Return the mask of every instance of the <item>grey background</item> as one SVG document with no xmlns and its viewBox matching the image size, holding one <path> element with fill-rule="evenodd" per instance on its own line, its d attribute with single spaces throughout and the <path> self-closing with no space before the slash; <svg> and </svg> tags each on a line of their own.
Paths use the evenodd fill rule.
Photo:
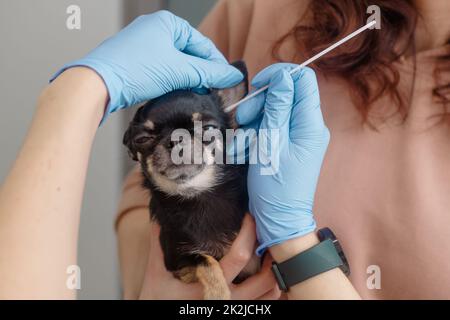
<svg viewBox="0 0 450 320">
<path fill-rule="evenodd" d="M 2 103 L 0 110 L 0 181 L 3 181 L 20 147 L 32 118 L 37 97 L 53 73 L 66 62 L 79 58 L 107 37 L 112 35 L 139 14 L 147 13 L 165 7 L 188 20 L 196 26 L 216 1 L 212 0 L 41 0 L 1 0 L 0 5 L 0 96 Z M 79 264 L 81 268 L 81 289 L 78 295 L 79 299 L 117 299 L 121 297 L 115 235 L 113 228 L 113 221 L 124 175 L 129 164 L 125 151 L 121 145 L 121 138 L 130 112 L 124 112 L 113 115 L 100 129 L 95 141 L 91 158 L 82 210 L 79 247 Z M 67 7 L 72 4 L 79 5 L 81 9 L 81 30 L 70 30 L 66 29 Z"/>
</svg>

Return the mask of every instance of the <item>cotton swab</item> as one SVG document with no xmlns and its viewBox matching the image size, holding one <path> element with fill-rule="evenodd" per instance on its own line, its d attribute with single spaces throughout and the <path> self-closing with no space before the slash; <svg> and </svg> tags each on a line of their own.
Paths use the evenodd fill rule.
<svg viewBox="0 0 450 320">
<path fill-rule="evenodd" d="M 290 71 L 291 75 L 297 72 L 304 67 L 310 64 L 338 47 L 376 24 L 376 21 L 374 20 L 350 34 L 334 44 L 307 60 Z M 263 92 L 269 88 L 268 85 L 261 88 L 242 99 L 236 103 L 229 106 L 224 109 L 225 112 L 230 112 L 234 110 L 238 106 L 242 103 L 249 100 L 254 97 Z"/>
</svg>

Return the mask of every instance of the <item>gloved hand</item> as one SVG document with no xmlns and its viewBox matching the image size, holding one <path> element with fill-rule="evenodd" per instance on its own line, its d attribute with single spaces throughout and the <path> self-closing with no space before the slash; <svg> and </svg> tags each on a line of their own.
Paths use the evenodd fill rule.
<svg viewBox="0 0 450 320">
<path fill-rule="evenodd" d="M 306 67 L 292 76 L 287 72 L 296 65 L 288 64 L 275 64 L 265 69 L 254 78 L 252 85 L 257 88 L 270 84 L 267 93 L 242 104 L 238 109 L 236 119 L 242 125 L 246 126 L 259 127 L 258 135 L 267 139 L 270 160 L 279 157 L 279 165 L 273 166 L 272 175 L 263 172 L 268 166 L 261 163 L 260 158 L 257 164 L 250 164 L 248 178 L 249 208 L 255 219 L 258 240 L 260 245 L 257 249 L 257 254 L 261 255 L 266 248 L 293 238 L 302 236 L 314 231 L 316 227 L 313 211 L 313 202 L 322 163 L 329 142 L 330 134 L 324 123 L 321 111 L 318 86 L 314 71 Z M 278 138 L 274 138 L 270 131 L 279 132 Z M 257 146 L 261 149 L 261 143 Z"/>
<path fill-rule="evenodd" d="M 52 80 L 68 68 L 76 66 L 86 66 L 96 71 L 103 79 L 107 87 L 110 98 L 105 117 L 110 113 L 151 99 L 177 89 L 198 88 L 224 88 L 232 86 L 240 82 L 243 78 L 241 72 L 228 64 L 226 60 L 210 40 L 190 26 L 188 22 L 167 11 L 160 11 L 153 14 L 140 16 L 116 35 L 106 40 L 84 58 L 66 65 L 54 76 Z"/>
</svg>

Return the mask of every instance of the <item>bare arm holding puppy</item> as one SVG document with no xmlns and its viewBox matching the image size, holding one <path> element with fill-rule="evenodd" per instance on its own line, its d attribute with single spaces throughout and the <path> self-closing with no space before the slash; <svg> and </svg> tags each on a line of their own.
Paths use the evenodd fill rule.
<svg viewBox="0 0 450 320">
<path fill-rule="evenodd" d="M 243 80 L 241 73 L 229 65 L 210 40 L 204 37 L 186 22 L 168 12 L 163 11 L 155 14 L 140 17 L 116 35 L 104 42 L 83 59 L 67 65 L 58 73 L 58 77 L 45 89 L 40 98 L 34 119 L 21 151 L 1 189 L 0 200 L 0 298 L 75 298 L 75 291 L 66 288 L 67 267 L 77 263 L 76 258 L 79 220 L 86 173 L 92 143 L 100 121 L 112 112 L 161 95 L 176 89 L 198 87 L 229 87 Z"/>
</svg>

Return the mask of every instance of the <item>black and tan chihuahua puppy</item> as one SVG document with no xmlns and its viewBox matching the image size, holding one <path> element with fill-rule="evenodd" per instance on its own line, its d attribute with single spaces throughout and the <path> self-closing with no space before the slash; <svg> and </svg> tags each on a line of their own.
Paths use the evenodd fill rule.
<svg viewBox="0 0 450 320">
<path fill-rule="evenodd" d="M 150 208 L 151 216 L 161 227 L 160 240 L 166 268 L 178 278 L 187 283 L 199 281 L 204 287 L 204 299 L 230 299 L 230 293 L 222 271 L 218 262 L 228 250 L 240 229 L 243 218 L 248 209 L 248 202 L 246 185 L 247 165 L 225 164 L 225 150 L 223 154 L 223 164 L 206 161 L 199 163 L 174 163 L 171 151 L 183 141 L 173 141 L 172 134 L 176 129 L 183 129 L 190 133 L 191 141 L 187 142 L 191 147 L 196 141 L 201 148 L 187 148 L 205 154 L 201 159 L 215 157 L 213 144 L 224 144 L 216 138 L 206 142 L 194 130 L 195 123 L 201 123 L 202 134 L 211 129 L 217 129 L 226 137 L 226 130 L 234 127 L 231 115 L 224 112 L 223 108 L 241 99 L 247 94 L 248 86 L 246 63 L 238 62 L 233 65 L 245 74 L 245 80 L 233 88 L 221 90 L 213 90 L 208 94 L 202 95 L 189 91 L 175 91 L 149 102 L 139 109 L 125 134 L 123 143 L 128 147 L 131 157 L 140 163 L 144 179 L 144 187 L 150 190 L 151 194 Z M 259 260 L 255 258 L 235 281 L 240 281 L 259 268 Z M 223 151 L 226 146 L 214 145 Z"/>
</svg>

